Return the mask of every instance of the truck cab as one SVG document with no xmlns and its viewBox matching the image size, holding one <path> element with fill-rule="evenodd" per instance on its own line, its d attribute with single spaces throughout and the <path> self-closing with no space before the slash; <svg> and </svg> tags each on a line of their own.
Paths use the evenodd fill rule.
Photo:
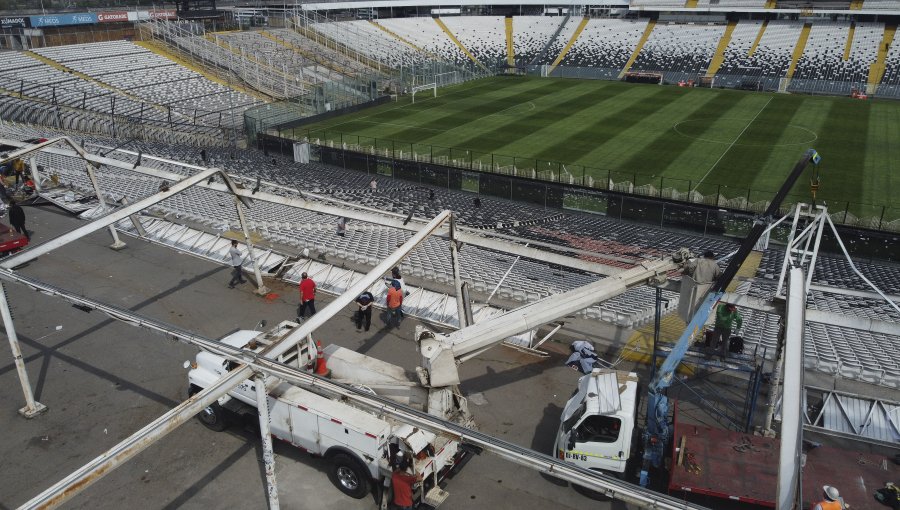
<svg viewBox="0 0 900 510">
<path fill-rule="evenodd" d="M 554 452 L 558 458 L 587 469 L 603 471 L 624 479 L 627 464 L 635 451 L 634 435 L 636 424 L 638 377 L 636 373 L 595 368 L 591 373 L 580 377 L 577 389 L 564 408 L 554 446 Z"/>
</svg>

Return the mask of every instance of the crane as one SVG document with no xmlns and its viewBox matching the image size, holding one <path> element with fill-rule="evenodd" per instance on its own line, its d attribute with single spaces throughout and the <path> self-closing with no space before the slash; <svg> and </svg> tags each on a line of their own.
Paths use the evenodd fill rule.
<svg viewBox="0 0 900 510">
<path fill-rule="evenodd" d="M 647 411 L 647 424 L 643 439 L 644 445 L 643 463 L 640 475 L 640 485 L 646 487 L 649 483 L 649 466 L 659 467 L 671 433 L 667 419 L 669 404 L 664 392 L 671 385 L 676 369 L 683 359 L 692 339 L 702 328 L 730 283 L 779 209 L 784 199 L 805 169 L 811 164 L 818 166 L 821 158 L 815 149 L 808 149 L 795 165 L 763 214 L 755 219 L 753 226 L 721 276 L 711 285 L 693 316 L 677 342 L 648 386 Z M 813 179 L 814 186 L 818 186 L 818 171 Z"/>
</svg>

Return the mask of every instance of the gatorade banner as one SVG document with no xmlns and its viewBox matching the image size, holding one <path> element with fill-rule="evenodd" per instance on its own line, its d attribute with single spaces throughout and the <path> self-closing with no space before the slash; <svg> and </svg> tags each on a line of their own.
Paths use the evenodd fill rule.
<svg viewBox="0 0 900 510">
<path fill-rule="evenodd" d="M 128 11 L 110 11 L 108 12 L 101 12 L 97 13 L 97 18 L 99 23 L 129 22 Z"/>
<path fill-rule="evenodd" d="M 149 15 L 150 19 L 176 19 L 176 10 L 152 10 L 154 11 L 149 11 Z"/>
</svg>

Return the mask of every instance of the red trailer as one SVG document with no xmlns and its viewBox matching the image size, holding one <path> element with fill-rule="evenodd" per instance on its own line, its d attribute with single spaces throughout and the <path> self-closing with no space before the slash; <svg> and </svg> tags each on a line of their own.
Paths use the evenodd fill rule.
<svg viewBox="0 0 900 510">
<path fill-rule="evenodd" d="M 670 472 L 669 492 L 693 493 L 770 508 L 775 508 L 778 469 L 779 440 L 700 425 L 679 423 L 676 404 L 672 464 Z M 837 487 L 845 501 L 854 509 L 886 509 L 873 499 L 874 491 L 888 482 L 900 480 L 900 467 L 892 462 L 893 452 L 885 451 L 881 454 L 866 453 L 824 445 L 806 451 L 806 462 L 802 469 L 803 503 L 801 508 L 805 510 L 822 499 L 822 486 L 829 485 Z"/>
<path fill-rule="evenodd" d="M 0 223 L 0 257 L 23 248 L 28 245 L 28 240 L 25 235 L 17 233 L 14 229 L 4 224 Z"/>
</svg>

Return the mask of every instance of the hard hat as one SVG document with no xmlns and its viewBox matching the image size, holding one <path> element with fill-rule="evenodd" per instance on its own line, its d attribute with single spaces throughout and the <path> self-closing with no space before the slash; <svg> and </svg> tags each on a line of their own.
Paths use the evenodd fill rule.
<svg viewBox="0 0 900 510">
<path fill-rule="evenodd" d="M 826 485 L 827 486 L 823 486 L 824 495 L 827 500 L 831 501 L 835 501 L 840 498 L 839 491 L 834 487 Z"/>
</svg>

